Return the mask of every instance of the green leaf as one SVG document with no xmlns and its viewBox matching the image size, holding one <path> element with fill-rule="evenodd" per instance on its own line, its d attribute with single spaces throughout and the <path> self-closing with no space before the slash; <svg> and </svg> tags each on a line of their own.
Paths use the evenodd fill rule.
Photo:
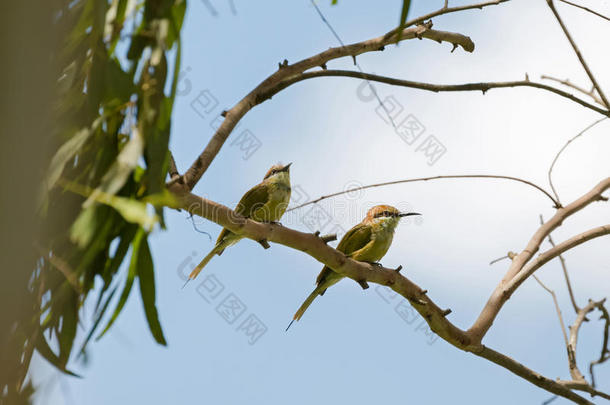
<svg viewBox="0 0 610 405">
<path fill-rule="evenodd" d="M 146 204 L 137 200 L 127 198 L 123 197 L 113 196 L 103 193 L 99 193 L 96 198 L 96 201 L 109 205 L 121 214 L 126 221 L 133 223 L 138 224 L 147 231 L 151 231 L 154 225 L 159 221 L 159 217 L 156 215 L 150 215 Z"/>
<path fill-rule="evenodd" d="M 101 274 L 102 278 L 104 281 L 104 286 L 100 292 L 99 297 L 96 303 L 94 311 L 98 311 L 103 295 L 110 285 L 116 272 L 117 272 L 127 253 L 130 245 L 137 231 L 137 226 L 134 225 L 130 225 L 123 228 L 121 232 L 120 241 L 112 258 L 107 260 L 104 269 Z"/>
<path fill-rule="evenodd" d="M 63 372 L 69 375 L 80 378 L 80 376 L 67 369 L 66 367 L 55 354 L 49 346 L 43 334 L 41 329 L 37 328 L 36 337 L 36 350 L 48 361 L 57 368 Z"/>
<path fill-rule="evenodd" d="M 98 189 L 89 194 L 87 188 L 72 182 L 63 181 L 62 183 L 68 190 L 86 197 L 89 197 L 87 201 L 97 202 L 113 208 L 127 221 L 139 225 L 147 231 L 150 231 L 159 220 L 158 215 L 149 215 L 146 203 L 135 199 L 113 195 L 103 192 Z M 97 219 L 96 214 L 95 205 L 90 205 L 85 207 L 72 226 L 71 233 L 71 239 L 82 247 L 86 246 L 93 236 L 97 229 L 96 224 Z"/>
<path fill-rule="evenodd" d="M 116 320 L 123 308 L 128 298 L 136 276 L 137 274 L 137 270 L 139 251 L 145 234 L 144 230 L 140 228 L 136 234 L 132 246 L 132 254 L 126 281 L 120 297 L 114 312 L 111 318 L 102 332 L 97 336 L 96 340 L 99 340 L 110 328 Z"/>
<path fill-rule="evenodd" d="M 117 59 L 111 58 L 106 61 L 106 66 L 104 72 L 104 94 L 103 101 L 117 105 L 128 102 L 131 96 L 135 91 L 135 86 L 133 82 L 131 74 L 123 71 Z"/>
<path fill-rule="evenodd" d="M 156 207 L 167 207 L 176 209 L 180 208 L 180 204 L 178 200 L 175 195 L 170 192 L 166 189 L 158 193 L 149 195 L 143 198 L 142 201 L 151 204 Z"/>
<path fill-rule="evenodd" d="M 144 239 L 139 251 L 138 270 L 139 283 L 143 305 L 150 331 L 158 344 L 167 345 L 158 317 L 158 312 L 155 303 L 155 295 L 156 297 L 153 263 L 152 258 L 147 240 Z"/>
<path fill-rule="evenodd" d="M 182 26 L 186 10 L 186 1 L 182 0 L 177 0 L 175 4 L 171 7 L 170 29 L 166 39 L 166 48 L 170 50 L 175 41 L 180 39 L 180 33 Z"/>
<path fill-rule="evenodd" d="M 88 343 L 93 335 L 104 315 L 106 311 L 109 304 L 118 288 L 118 286 L 115 286 L 110 293 L 105 302 L 100 309 L 96 316 L 96 318 L 79 352 L 79 356 L 83 354 Z M 100 300 L 103 294 L 100 293 Z"/>
<path fill-rule="evenodd" d="M 95 235 L 98 227 L 98 218 L 95 205 L 82 210 L 70 228 L 70 238 L 72 242 L 76 244 L 82 249 L 87 247 Z"/>
<path fill-rule="evenodd" d="M 61 331 L 58 336 L 60 352 L 59 353 L 59 360 L 64 366 L 67 364 L 72 348 L 76 334 L 78 319 L 78 296 L 72 291 L 70 291 L 65 303 L 64 302 L 63 309 L 61 327 Z"/>
<path fill-rule="evenodd" d="M 113 195 L 121 189 L 128 179 L 133 170 L 136 168 L 138 159 L 141 157 L 144 149 L 144 140 L 138 129 L 134 128 L 130 139 L 120 152 L 115 162 L 103 177 L 100 186 L 93 191 L 83 206 L 87 207 L 97 200 L 101 194 L 108 194 Z"/>
<path fill-rule="evenodd" d="M 404 29 L 408 14 L 410 6 L 411 1 L 409 0 L 403 0 L 403 5 L 401 13 L 400 21 L 399 26 L 397 33 L 397 43 L 399 42 L 400 34 Z"/>
<path fill-rule="evenodd" d="M 57 181 L 60 177 L 68 161 L 74 157 L 87 141 L 91 135 L 103 120 L 103 117 L 98 117 L 93 123 L 91 127 L 83 128 L 61 146 L 52 158 L 46 179 L 45 184 L 47 191 L 54 187 Z"/>
</svg>

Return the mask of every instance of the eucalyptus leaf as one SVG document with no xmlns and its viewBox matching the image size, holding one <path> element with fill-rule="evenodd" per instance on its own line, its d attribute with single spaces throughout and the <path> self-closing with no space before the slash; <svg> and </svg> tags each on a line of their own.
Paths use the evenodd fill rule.
<svg viewBox="0 0 610 405">
<path fill-rule="evenodd" d="M 153 263 L 152 258 L 147 240 L 143 239 L 139 252 L 138 269 L 138 274 L 141 296 L 144 309 L 150 330 L 158 344 L 167 345 L 158 317 L 158 313 L 155 302 L 156 296 Z"/>
<path fill-rule="evenodd" d="M 122 188 L 131 173 L 137 165 L 137 161 L 142 155 L 144 148 L 144 140 L 137 128 L 134 128 L 130 139 L 119 154 L 115 162 L 104 176 L 99 187 L 94 190 L 83 205 L 84 209 L 88 207 L 95 201 L 99 199 L 101 194 L 114 194 Z"/>
<path fill-rule="evenodd" d="M 142 241 L 144 240 L 145 234 L 144 230 L 140 228 L 137 233 L 132 244 L 132 248 L 131 259 L 126 280 L 121 295 L 113 313 L 105 328 L 103 330 L 96 338 L 97 341 L 107 332 L 114 323 L 122 310 L 128 298 L 136 276 L 138 263 L 139 251 L 142 245 Z"/>
</svg>

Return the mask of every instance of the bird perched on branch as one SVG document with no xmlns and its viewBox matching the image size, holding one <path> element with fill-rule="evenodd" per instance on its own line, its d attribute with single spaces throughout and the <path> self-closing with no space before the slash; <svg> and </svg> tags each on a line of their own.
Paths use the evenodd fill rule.
<svg viewBox="0 0 610 405">
<path fill-rule="evenodd" d="M 385 255 L 391 245 L 395 230 L 402 216 L 421 215 L 417 213 L 402 213 L 397 209 L 388 205 L 378 205 L 371 208 L 362 222 L 356 225 L 346 233 L 337 246 L 337 250 L 343 252 L 346 256 L 358 261 L 379 265 L 378 261 Z M 327 289 L 345 277 L 325 265 L 316 280 L 317 286 L 298 309 L 286 330 L 296 321 L 300 320 L 304 313 L 318 295 L 322 296 Z M 362 282 L 361 285 L 366 288 L 366 283 Z"/>
<path fill-rule="evenodd" d="M 237 205 L 235 212 L 247 218 L 260 222 L 274 223 L 280 220 L 287 208 L 291 196 L 290 177 L 289 170 L 291 163 L 284 165 L 277 164 L 271 167 L 265 175 L 263 181 L 246 192 Z M 195 278 L 215 254 L 221 255 L 226 248 L 233 245 L 243 238 L 243 236 L 238 235 L 224 228 L 221 232 L 214 247 L 211 251 L 193 270 L 190 274 L 187 282 Z"/>
</svg>

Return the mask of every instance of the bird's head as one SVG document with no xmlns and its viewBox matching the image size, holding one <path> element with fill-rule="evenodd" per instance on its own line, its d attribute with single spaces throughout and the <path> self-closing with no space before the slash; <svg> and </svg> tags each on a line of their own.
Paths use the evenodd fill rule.
<svg viewBox="0 0 610 405">
<path fill-rule="evenodd" d="M 290 186 L 290 178 L 289 169 L 292 163 L 286 165 L 278 164 L 273 165 L 267 172 L 265 175 L 264 180 L 266 182 L 276 183 L 283 184 Z"/>
<path fill-rule="evenodd" d="M 401 218 L 407 216 L 418 215 L 422 215 L 418 213 L 401 213 L 397 208 L 387 205 L 378 205 L 373 207 L 367 212 L 366 221 L 375 224 L 380 225 L 385 228 L 389 228 L 393 230 L 398 224 Z"/>
</svg>

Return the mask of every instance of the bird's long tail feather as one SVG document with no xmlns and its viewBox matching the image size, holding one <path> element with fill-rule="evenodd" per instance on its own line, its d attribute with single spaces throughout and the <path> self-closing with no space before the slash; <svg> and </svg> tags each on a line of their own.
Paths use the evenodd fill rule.
<svg viewBox="0 0 610 405">
<path fill-rule="evenodd" d="M 197 277 L 197 276 L 208 263 L 212 258 L 213 256 L 224 249 L 222 246 L 218 245 L 211 250 L 209 254 L 205 256 L 201 262 L 193 269 L 188 278 L 187 282 Z"/>
<path fill-rule="evenodd" d="M 319 294 L 321 296 L 321 292 L 325 291 L 327 287 L 323 284 L 319 284 L 305 300 L 294 315 L 293 319 L 286 329 L 286 332 L 295 320 L 299 321 L 305 312 Z"/>
</svg>

